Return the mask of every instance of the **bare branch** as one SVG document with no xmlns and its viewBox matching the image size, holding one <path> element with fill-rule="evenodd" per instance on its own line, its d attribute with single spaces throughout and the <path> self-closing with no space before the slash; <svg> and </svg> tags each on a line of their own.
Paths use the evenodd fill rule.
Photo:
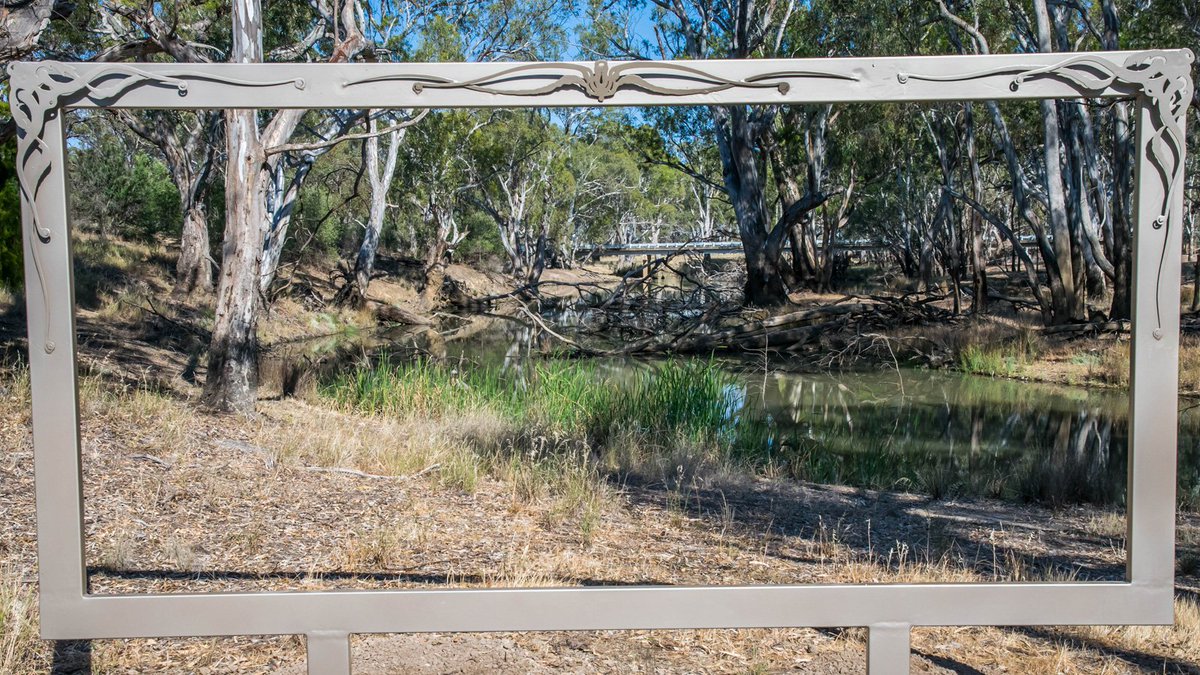
<svg viewBox="0 0 1200 675">
<path fill-rule="evenodd" d="M 280 145 L 264 149 L 266 156 L 288 152 L 304 152 L 328 148 L 347 141 L 365 139 L 382 136 L 415 125 L 430 113 L 428 109 L 423 109 L 414 117 L 376 131 L 357 134 L 340 135 L 331 139 L 310 143 L 297 143 Z"/>
</svg>

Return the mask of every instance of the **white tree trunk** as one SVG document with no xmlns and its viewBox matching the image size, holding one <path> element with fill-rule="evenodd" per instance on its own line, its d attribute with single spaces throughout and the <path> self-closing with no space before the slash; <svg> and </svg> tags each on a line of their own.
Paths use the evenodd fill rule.
<svg viewBox="0 0 1200 675">
<path fill-rule="evenodd" d="M 355 260 L 355 276 L 356 294 L 359 299 L 365 299 L 373 270 L 387 208 L 387 199 L 395 174 L 399 147 L 404 135 L 404 130 L 393 131 L 385 135 L 387 143 L 386 156 L 381 167 L 379 157 L 380 137 L 376 135 L 378 122 L 368 113 L 368 131 L 371 135 L 365 141 L 366 167 L 371 190 L 368 220 L 362 243 Z"/>
<path fill-rule="evenodd" d="M 1054 299 L 1054 322 L 1085 320 L 1085 308 L 1077 277 L 1074 242 L 1070 225 L 1061 164 L 1061 138 L 1056 101 L 1043 99 L 1040 103 L 1044 141 L 1043 154 L 1045 169 L 1046 193 L 1055 262 L 1061 290 Z M 1052 52 L 1050 18 L 1046 0 L 1034 0 L 1034 5 L 1039 47 L 1042 52 Z"/>
<path fill-rule="evenodd" d="M 268 156 L 267 149 L 281 145 L 291 138 L 305 111 L 301 110 L 280 110 L 260 132 L 256 110 L 229 110 L 226 114 L 227 139 L 226 218 L 222 265 L 217 294 L 217 308 L 210 349 L 204 396 L 206 403 L 215 408 L 246 414 L 254 412 L 257 384 L 257 320 L 262 303 L 261 280 L 265 270 L 263 252 L 268 230 L 267 198 L 273 171 L 282 158 L 277 154 Z M 261 0 L 232 0 L 233 35 L 231 61 L 237 63 L 254 63 L 263 61 Z M 359 15 L 357 2 L 344 0 L 333 11 L 340 11 L 341 32 L 335 36 L 335 46 L 330 61 L 347 62 L 363 47 L 364 39 L 356 24 Z"/>
<path fill-rule="evenodd" d="M 226 178 L 226 223 L 214 329 L 210 346 L 204 397 L 207 404 L 218 409 L 247 414 L 254 412 L 257 383 L 257 321 L 260 302 L 259 279 L 266 220 L 266 174 L 262 170 L 264 159 L 255 110 L 229 110 L 226 114 L 226 128 L 228 160 Z M 233 0 L 233 63 L 254 63 L 263 60 L 260 0 Z"/>
</svg>

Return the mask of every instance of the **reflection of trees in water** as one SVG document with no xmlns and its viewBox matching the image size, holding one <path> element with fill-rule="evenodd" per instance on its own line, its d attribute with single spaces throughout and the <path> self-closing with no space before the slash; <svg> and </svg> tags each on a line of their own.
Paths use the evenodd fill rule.
<svg viewBox="0 0 1200 675">
<path fill-rule="evenodd" d="M 1059 395 L 1027 384 L 916 374 L 895 375 L 777 376 L 774 388 L 747 390 L 748 402 L 742 412 L 744 423 L 768 426 L 768 449 L 786 457 L 793 475 L 823 482 L 843 482 L 881 489 L 912 488 L 936 494 L 977 494 L 1055 502 L 1122 503 L 1124 494 L 1127 447 L 1125 414 L 1114 396 Z"/>
</svg>

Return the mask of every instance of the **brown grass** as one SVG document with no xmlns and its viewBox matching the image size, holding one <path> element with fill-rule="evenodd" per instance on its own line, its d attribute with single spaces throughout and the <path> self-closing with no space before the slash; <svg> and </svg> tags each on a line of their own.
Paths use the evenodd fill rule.
<svg viewBox="0 0 1200 675">
<path fill-rule="evenodd" d="M 37 634 L 37 602 L 35 584 L 25 579 L 28 573 L 6 563 L 0 563 L 0 673 L 28 673 L 45 669 L 47 665 L 46 651 Z"/>
<path fill-rule="evenodd" d="M 531 436 L 482 411 L 438 421 L 385 419 L 329 410 L 313 398 L 262 402 L 262 416 L 249 422 L 199 413 L 191 404 L 194 388 L 164 389 L 155 374 L 114 362 L 81 380 L 87 463 L 106 481 L 90 500 L 89 562 L 116 570 L 138 568 L 191 571 L 219 568 L 271 571 L 281 566 L 304 575 L 270 583 L 315 589 L 337 586 L 375 587 L 380 580 L 326 579 L 324 571 L 444 573 L 447 585 L 497 587 L 574 585 L 585 579 L 632 583 L 862 583 L 1069 579 L 1071 573 L 1037 568 L 1019 547 L 1022 536 L 992 531 L 994 559 L 982 561 L 936 543 L 923 546 L 880 536 L 866 554 L 851 542 L 850 524 L 829 518 L 812 529 L 779 535 L 780 523 L 750 519 L 756 493 L 770 494 L 788 481 L 748 480 L 681 437 L 662 439 L 654 446 L 618 442 L 601 467 L 568 455 L 563 462 L 530 461 Z M 1174 628 L 1088 627 L 1029 632 L 988 628 L 943 628 L 914 630 L 914 648 L 991 671 L 1098 673 L 1142 671 L 1116 655 L 1124 652 L 1200 666 L 1200 610 L 1193 599 L 1180 595 Z M 769 672 L 799 668 L 826 653 L 862 650 L 864 631 L 750 630 L 741 631 L 649 631 L 584 635 L 586 649 L 625 658 L 636 651 L 678 672 Z M 98 641 L 94 666 L 101 672 L 259 672 L 302 658 L 303 647 L 297 638 Z M 1019 321 L 999 319 L 920 331 L 955 355 L 973 345 L 999 344 L 1028 362 L 1029 370 L 1120 385 L 1119 374 L 1128 370 L 1127 345 L 1115 341 L 1049 346 Z M 0 674 L 45 671 L 49 661 L 49 646 L 37 639 L 31 539 L 0 531 Z M 0 508 L 31 531 L 28 374 L 18 366 L 0 376 L 0 434 L 6 454 L 0 461 Z M 263 324 L 267 340 L 356 329 L 374 320 L 356 311 L 314 312 L 286 298 Z M 105 289 L 97 318 L 114 322 L 139 322 L 144 300 L 159 287 L 133 284 Z M 108 591 L 153 590 L 245 590 L 232 582 L 198 576 L 186 581 L 133 582 L 101 575 Z M 1124 518 L 1102 513 L 1073 517 L 1071 528 L 1120 544 Z M 96 246 L 96 259 L 125 273 L 160 253 L 150 248 L 123 253 Z M 1186 339 L 1181 355 L 1181 385 L 1200 391 L 1200 340 Z M 296 532 L 324 529 L 321 540 L 292 548 L 268 526 L 273 507 Z M 633 473 L 669 486 L 652 499 L 605 477 Z M 1195 554 L 1195 528 L 1181 527 L 1180 573 L 1195 576 L 1186 556 Z M 1104 548 L 1066 551 L 1105 562 L 1121 558 L 1124 550 Z M 362 478 L 309 470 L 336 466 L 386 478 Z M 406 302 L 409 290 L 381 284 L 384 300 Z M 289 513 L 291 492 L 301 495 L 306 508 Z M 703 494 L 721 493 L 718 506 L 700 506 Z M 834 490 L 846 499 L 871 499 L 870 493 Z M 157 457 L 169 466 L 130 458 L 136 454 Z M 351 511 L 371 516 L 348 520 L 339 515 Z M 1078 353 L 1099 354 L 1098 359 L 1075 359 Z M 218 520 L 234 507 L 236 520 Z"/>
</svg>

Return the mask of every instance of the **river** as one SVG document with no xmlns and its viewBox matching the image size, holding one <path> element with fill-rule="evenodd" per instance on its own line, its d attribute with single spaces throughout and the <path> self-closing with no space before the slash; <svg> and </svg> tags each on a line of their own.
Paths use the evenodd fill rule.
<svg viewBox="0 0 1200 675">
<path fill-rule="evenodd" d="M 822 483 L 929 494 L 936 497 L 985 496 L 1015 501 L 1120 506 L 1124 504 L 1128 453 L 1128 397 L 1125 391 L 1054 385 L 971 375 L 949 370 L 883 367 L 869 370 L 813 372 L 800 369 L 786 359 L 718 360 L 719 367 L 731 376 L 723 392 L 731 433 L 738 433 L 758 464 L 775 474 Z M 497 318 L 451 334 L 447 340 L 427 332 L 376 335 L 346 353 L 388 353 L 393 359 L 418 350 L 467 368 L 492 366 L 519 371 L 562 344 L 522 322 Z M 1179 502 L 1183 509 L 1200 510 L 1200 402 L 1182 399 L 1179 417 Z M 615 381 L 661 364 L 655 360 L 603 359 L 603 370 Z M 340 360 L 339 368 L 361 367 L 361 358 Z M 332 343 L 326 340 L 319 349 L 328 351 Z"/>
</svg>

